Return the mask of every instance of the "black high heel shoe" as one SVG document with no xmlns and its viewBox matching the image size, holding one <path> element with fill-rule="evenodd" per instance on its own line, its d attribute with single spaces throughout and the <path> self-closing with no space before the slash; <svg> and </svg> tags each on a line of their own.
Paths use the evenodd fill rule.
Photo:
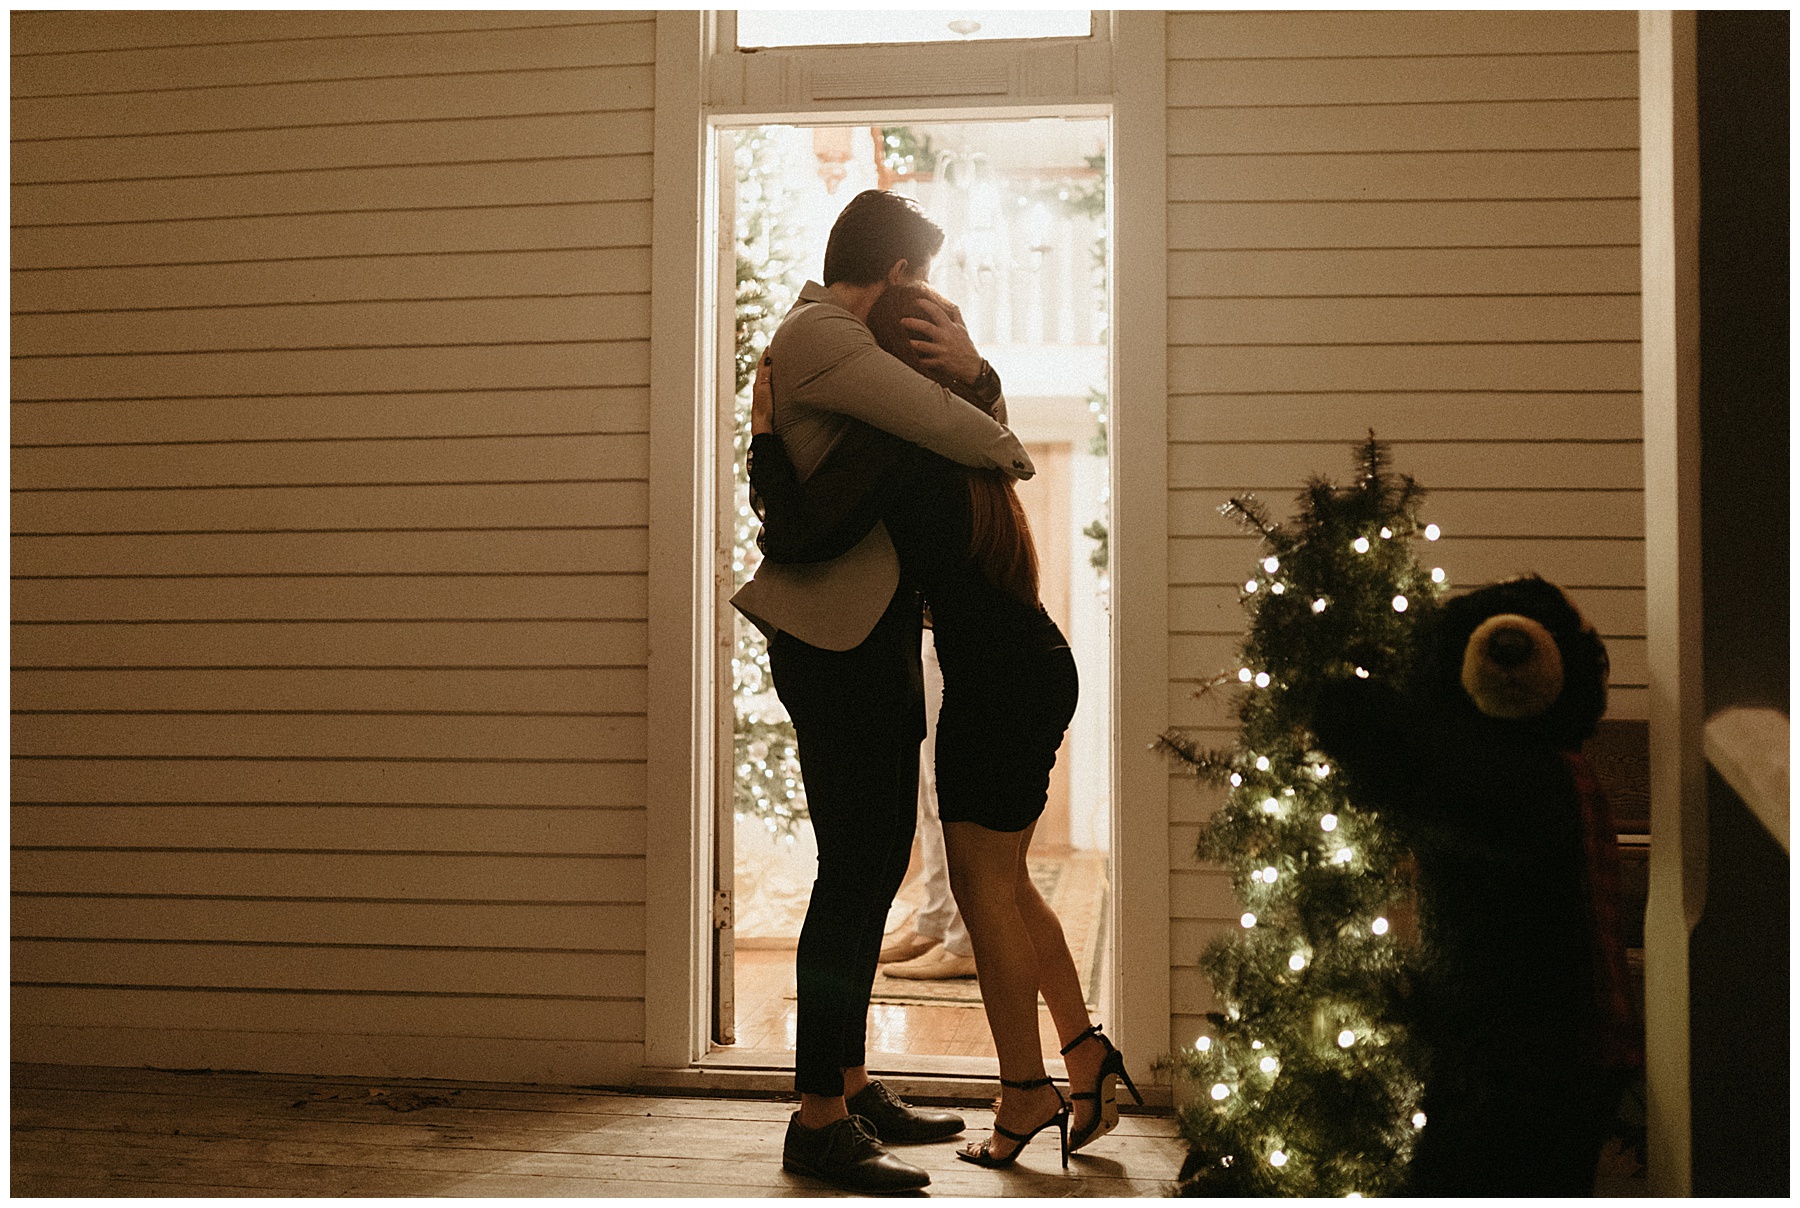
<svg viewBox="0 0 1800 1208">
<path fill-rule="evenodd" d="M 1060 1049 L 1060 1054 L 1066 1056 L 1090 1037 L 1103 1044 L 1106 1050 L 1094 1091 L 1071 1092 L 1070 1098 L 1074 1100 L 1096 1100 L 1096 1115 L 1086 1128 L 1077 1128 L 1068 1146 L 1072 1153 L 1116 1128 L 1119 1118 L 1116 1094 L 1116 1082 L 1122 1080 L 1138 1104 L 1142 1106 L 1143 1100 L 1125 1068 L 1122 1054 L 1102 1032 L 1100 1024 L 1094 1024 Z"/>
<path fill-rule="evenodd" d="M 1021 1134 L 999 1125 L 996 1118 L 994 1132 L 1015 1142 L 1014 1149 L 1003 1158 L 995 1158 L 990 1151 L 991 1139 L 955 1151 L 959 1158 L 987 1168 L 1005 1168 L 1011 1166 L 1030 1140 L 1043 1130 L 1053 1124 L 1057 1125 L 1060 1133 L 1062 1165 L 1066 1170 L 1071 1147 L 1069 1142 L 1070 1102 L 1057 1090 L 1061 1106 L 1054 1114 L 1029 1132 Z M 1053 1080 L 1050 1076 L 1021 1082 L 1001 1080 L 1001 1086 L 1028 1090 L 1048 1085 L 1055 1089 Z"/>
</svg>

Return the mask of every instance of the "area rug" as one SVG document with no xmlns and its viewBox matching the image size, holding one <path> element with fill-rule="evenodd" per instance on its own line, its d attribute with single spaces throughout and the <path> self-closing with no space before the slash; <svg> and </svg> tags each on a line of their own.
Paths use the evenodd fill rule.
<svg viewBox="0 0 1800 1208">
<path fill-rule="evenodd" d="M 1099 852 L 1073 852 L 1066 856 L 1028 857 L 1028 869 L 1036 886 L 1063 923 L 1064 932 L 1090 1007 L 1096 1006 L 1105 949 L 1109 891 L 1107 854 Z M 873 988 L 872 1003 L 880 1004 L 935 1003 L 949 1005 L 978 1005 L 983 1001 L 976 978 L 934 981 L 893 978 L 878 972 Z M 894 932 L 905 926 L 924 895 L 915 881 L 903 888 L 890 919 Z"/>
</svg>

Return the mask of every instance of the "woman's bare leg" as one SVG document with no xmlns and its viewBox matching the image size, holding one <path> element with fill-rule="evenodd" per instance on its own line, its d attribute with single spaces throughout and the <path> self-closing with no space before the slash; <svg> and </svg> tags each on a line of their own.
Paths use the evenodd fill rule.
<svg viewBox="0 0 1800 1208">
<path fill-rule="evenodd" d="M 1030 832 L 999 832 L 968 822 L 948 822 L 943 825 L 952 888 L 972 941 L 984 1007 L 996 1047 L 1002 1080 L 1027 1081 L 1045 1076 L 1039 1037 L 1036 1004 L 1041 980 L 1038 954 L 1021 911 L 1016 880 Z M 1028 1090 L 1004 1087 L 995 1120 L 1016 1132 L 1027 1131 L 1051 1115 L 1059 1105 L 1055 1090 L 1048 1086 Z M 1013 1151 L 1016 1143 L 997 1135 L 989 1143 L 990 1154 L 1002 1159 Z"/>
<path fill-rule="evenodd" d="M 1083 1033 L 1091 1022 L 1080 981 L 1060 921 L 1030 879 L 1026 857 L 1035 823 L 1024 832 L 1015 872 L 1015 895 L 1023 922 L 1037 956 L 1039 987 L 1063 1045 Z M 1105 1051 L 1100 1044 L 1083 1044 L 1065 1056 L 1071 1090 L 1092 1090 Z M 1099 1110 L 1094 1100 L 1075 1101 L 1075 1125 L 1084 1127 Z"/>
</svg>

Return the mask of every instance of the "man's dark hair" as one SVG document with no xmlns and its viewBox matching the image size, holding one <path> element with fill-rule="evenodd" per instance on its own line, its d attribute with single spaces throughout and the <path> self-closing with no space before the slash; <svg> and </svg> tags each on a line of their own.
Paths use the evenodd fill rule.
<svg viewBox="0 0 1800 1208">
<path fill-rule="evenodd" d="M 878 190 L 866 190 L 851 200 L 836 219 L 829 237 L 824 259 L 823 283 L 828 286 L 840 281 L 852 285 L 869 285 L 883 280 L 896 262 L 903 259 L 916 269 L 922 267 L 940 250 L 945 238 L 943 230 L 928 218 L 912 200 L 895 193 Z"/>
</svg>

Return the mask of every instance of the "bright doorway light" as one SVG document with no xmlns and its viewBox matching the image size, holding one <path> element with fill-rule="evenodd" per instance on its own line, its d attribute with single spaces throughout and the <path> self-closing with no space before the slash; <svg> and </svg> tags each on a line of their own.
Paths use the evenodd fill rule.
<svg viewBox="0 0 1800 1208">
<path fill-rule="evenodd" d="M 974 340 L 1004 381 L 1011 424 L 1030 449 L 1039 474 L 1018 488 L 1038 547 L 1044 604 L 1071 642 L 1081 674 L 1080 705 L 1059 758 L 1032 852 L 1032 875 L 1062 921 L 1092 1006 L 1102 1010 L 1112 945 L 1105 924 L 1111 885 L 1111 622 L 1108 559 L 1110 517 L 1107 124 L 1105 118 L 1037 119 L 812 126 L 765 125 L 721 131 L 733 170 L 720 208 L 733 222 L 737 279 L 717 304 L 733 308 L 736 333 L 736 492 L 723 518 L 734 530 L 730 564 L 735 584 L 753 573 L 760 558 L 741 459 L 747 443 L 748 382 L 764 346 L 806 279 L 819 277 L 828 231 L 846 202 L 864 188 L 888 188 L 913 198 L 946 232 L 945 246 L 932 262 L 930 281 L 959 304 Z M 736 1051 L 779 1064 L 795 1043 L 794 946 L 818 868 L 794 738 L 768 671 L 761 633 L 732 614 L 733 811 L 720 822 L 730 830 L 735 955 L 718 976 L 730 979 Z M 870 1052 L 908 1057 L 991 1058 L 991 1038 L 979 1020 L 982 1009 L 976 980 L 888 980 L 878 976 L 869 1036 Z M 898 934 L 927 900 L 922 873 L 904 885 L 888 922 Z"/>
</svg>

